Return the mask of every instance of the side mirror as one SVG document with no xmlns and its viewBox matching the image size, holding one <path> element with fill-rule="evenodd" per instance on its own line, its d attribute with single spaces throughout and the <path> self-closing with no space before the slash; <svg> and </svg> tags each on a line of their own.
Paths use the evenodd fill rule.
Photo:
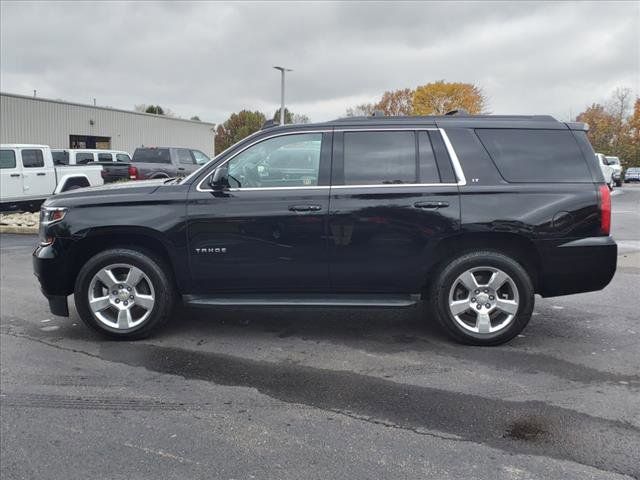
<svg viewBox="0 0 640 480">
<path fill-rule="evenodd" d="M 228 176 L 228 169 L 225 165 L 220 167 L 216 168 L 210 178 L 209 184 L 214 192 L 219 192 L 224 190 L 230 187 Z"/>
</svg>

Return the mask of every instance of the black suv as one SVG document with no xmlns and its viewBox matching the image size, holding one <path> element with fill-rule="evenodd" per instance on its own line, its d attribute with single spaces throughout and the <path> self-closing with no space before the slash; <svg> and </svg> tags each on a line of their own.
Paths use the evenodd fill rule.
<svg viewBox="0 0 640 480">
<path fill-rule="evenodd" d="M 616 269 L 617 247 L 610 235 L 610 196 L 582 123 L 562 123 L 548 116 L 353 117 L 326 123 L 264 128 L 226 151 L 183 180 L 158 180 L 79 190 L 50 198 L 42 208 L 39 246 L 34 251 L 34 267 L 53 314 L 68 316 L 67 295 L 74 294 L 77 311 L 87 325 L 111 337 L 142 338 L 169 318 L 176 299 L 193 306 L 256 305 L 404 307 L 424 299 L 431 314 L 451 337 L 466 343 L 488 345 L 504 343 L 519 333 L 531 318 L 535 293 L 548 297 L 603 289 L 610 281 Z"/>
</svg>

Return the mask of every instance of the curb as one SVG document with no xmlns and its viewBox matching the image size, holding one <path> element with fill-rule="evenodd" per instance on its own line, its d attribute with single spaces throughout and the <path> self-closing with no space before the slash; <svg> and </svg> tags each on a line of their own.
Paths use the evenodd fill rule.
<svg viewBox="0 0 640 480">
<path fill-rule="evenodd" d="M 38 234 L 38 226 L 14 226 L 0 225 L 0 234 L 27 234 L 29 235 L 34 234 Z"/>
</svg>

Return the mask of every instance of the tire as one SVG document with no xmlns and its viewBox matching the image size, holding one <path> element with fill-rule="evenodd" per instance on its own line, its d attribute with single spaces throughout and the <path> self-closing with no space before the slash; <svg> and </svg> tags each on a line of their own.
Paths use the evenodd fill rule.
<svg viewBox="0 0 640 480">
<path fill-rule="evenodd" d="M 170 317 L 175 303 L 176 293 L 168 267 L 150 252 L 134 250 L 127 248 L 117 248 L 100 252 L 87 261 L 80 271 L 76 280 L 74 294 L 76 308 L 81 318 L 86 325 L 105 336 L 116 339 L 128 340 L 144 338 L 167 321 Z"/>
<path fill-rule="evenodd" d="M 534 290 L 531 278 L 523 266 L 509 256 L 494 251 L 481 251 L 463 254 L 445 265 L 438 271 L 428 293 L 429 311 L 433 313 L 445 332 L 452 338 L 458 342 L 471 345 L 488 346 L 506 343 L 520 333 L 531 319 L 534 303 Z M 474 288 L 468 290 L 464 283 Z"/>
</svg>

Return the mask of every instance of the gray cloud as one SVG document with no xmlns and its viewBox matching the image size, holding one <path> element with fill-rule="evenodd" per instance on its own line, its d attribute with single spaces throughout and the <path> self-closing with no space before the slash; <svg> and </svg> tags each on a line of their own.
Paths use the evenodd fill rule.
<svg viewBox="0 0 640 480">
<path fill-rule="evenodd" d="M 549 113 L 564 119 L 594 101 L 602 101 L 615 86 L 628 86 L 640 92 L 640 6 L 637 2 L 567 3 L 520 2 L 506 3 L 467 2 L 383 3 L 197 3 L 175 2 L 15 3 L 4 1 L 0 5 L 0 88 L 4 91 L 27 94 L 36 88 L 41 96 L 89 103 L 94 96 L 100 104 L 129 109 L 140 103 L 158 103 L 185 117 L 196 114 L 212 122 L 222 122 L 230 112 L 245 108 L 273 111 L 279 104 L 279 75 L 271 67 L 280 63 L 296 70 L 288 76 L 288 106 L 318 121 L 341 116 L 349 105 L 377 98 L 384 90 L 414 86 L 441 79 L 478 83 L 487 92 L 493 113 Z"/>
</svg>

